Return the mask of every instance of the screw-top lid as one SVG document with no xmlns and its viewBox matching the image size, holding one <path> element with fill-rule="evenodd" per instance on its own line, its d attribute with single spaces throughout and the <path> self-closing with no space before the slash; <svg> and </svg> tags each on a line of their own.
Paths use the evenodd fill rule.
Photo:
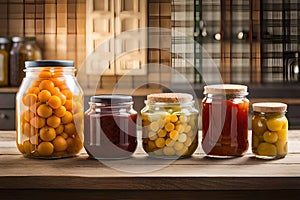
<svg viewBox="0 0 300 200">
<path fill-rule="evenodd" d="M 102 95 L 92 96 L 90 99 L 91 102 L 96 103 L 112 104 L 125 103 L 132 102 L 132 96 L 126 95 L 117 94 L 114 94 L 110 95 Z"/>
<path fill-rule="evenodd" d="M 258 112 L 285 112 L 287 108 L 287 104 L 276 102 L 264 102 L 260 103 L 255 103 L 251 106 L 253 107 L 253 111 Z"/>
<path fill-rule="evenodd" d="M 193 96 L 189 94 L 183 93 L 155 93 L 157 94 L 153 94 L 147 95 L 147 101 L 152 102 L 157 102 L 174 103 L 182 103 L 189 102 L 193 100 Z"/>
<path fill-rule="evenodd" d="M 6 44 L 10 43 L 10 40 L 9 39 L 4 37 L 0 37 L 0 43 L 2 44 Z"/>
<path fill-rule="evenodd" d="M 247 86 L 243 85 L 233 84 L 217 84 L 215 85 L 210 85 L 204 86 L 204 94 L 233 94 L 246 95 L 248 94 L 247 90 Z"/>
<path fill-rule="evenodd" d="M 20 42 L 24 42 L 25 41 L 25 37 L 23 37 L 15 36 L 11 38 L 12 42 L 16 43 Z"/>
<path fill-rule="evenodd" d="M 25 41 L 36 41 L 36 37 L 32 36 L 30 37 L 25 37 Z"/>
<path fill-rule="evenodd" d="M 73 67 L 74 65 L 74 61 L 70 60 L 38 60 L 34 61 L 25 61 L 25 66 L 26 68 L 37 67 L 57 67 L 55 66 L 62 67 Z"/>
</svg>

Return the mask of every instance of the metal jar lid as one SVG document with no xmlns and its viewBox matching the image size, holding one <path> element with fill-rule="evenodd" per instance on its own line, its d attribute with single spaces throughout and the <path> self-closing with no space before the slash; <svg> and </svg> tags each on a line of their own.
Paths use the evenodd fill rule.
<svg viewBox="0 0 300 200">
<path fill-rule="evenodd" d="M 217 95 L 217 94 L 236 95 L 246 95 L 248 94 L 247 90 L 247 86 L 243 85 L 233 84 L 218 84 L 214 85 L 210 85 L 204 86 L 204 94 L 212 94 Z"/>
<path fill-rule="evenodd" d="M 253 109 L 253 111 L 258 112 L 285 112 L 287 109 L 287 104 L 282 103 L 278 102 L 262 102 L 260 103 L 255 103 L 252 105 Z"/>
<path fill-rule="evenodd" d="M 96 103 L 111 104 L 128 103 L 132 102 L 132 96 L 126 95 L 117 94 L 114 94 L 110 95 L 101 95 L 93 96 L 90 98 L 90 102 Z"/>
<path fill-rule="evenodd" d="M 73 67 L 74 65 L 74 61 L 70 60 L 38 60 L 34 61 L 27 61 L 25 62 L 25 66 L 26 68 L 39 67 Z"/>
<path fill-rule="evenodd" d="M 25 41 L 25 37 L 15 36 L 11 38 L 12 42 L 16 43 L 20 42 L 24 42 Z"/>
<path fill-rule="evenodd" d="M 10 43 L 10 40 L 9 39 L 4 37 L 0 37 L 0 43 L 2 44 L 6 44 Z"/>
</svg>

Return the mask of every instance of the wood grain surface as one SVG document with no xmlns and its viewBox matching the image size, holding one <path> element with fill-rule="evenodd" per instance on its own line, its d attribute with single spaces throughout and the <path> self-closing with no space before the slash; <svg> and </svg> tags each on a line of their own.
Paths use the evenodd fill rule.
<svg viewBox="0 0 300 200">
<path fill-rule="evenodd" d="M 125 199 L 139 199 L 134 194 L 141 195 L 147 199 L 151 196 L 143 196 L 150 192 L 165 191 L 164 195 L 168 193 L 172 196 L 170 191 L 174 191 L 187 195 L 181 197 L 187 197 L 192 194 L 207 195 L 221 195 L 235 193 L 234 197 L 240 197 L 247 194 L 251 191 L 261 197 L 265 195 L 277 194 L 275 197 L 282 195 L 287 191 L 296 194 L 300 193 L 300 132 L 296 130 L 289 131 L 289 153 L 284 159 L 270 160 L 262 160 L 254 158 L 249 149 L 245 156 L 231 159 L 214 159 L 206 157 L 199 147 L 192 157 L 187 159 L 173 160 L 150 159 L 140 148 L 140 146 L 132 158 L 124 160 L 98 161 L 90 159 L 83 149 L 79 156 L 70 158 L 50 160 L 32 159 L 24 157 L 17 150 L 15 144 L 15 132 L 0 132 L 0 191 L 5 197 L 9 197 L 9 194 L 15 193 L 19 195 L 34 190 L 51 194 L 54 196 L 66 192 L 64 195 L 68 196 L 69 192 L 76 190 L 76 193 L 88 196 L 97 192 L 108 195 L 107 197 L 112 197 L 116 195 L 113 191 L 119 191 Z M 87 191 L 94 191 L 90 193 Z"/>
</svg>

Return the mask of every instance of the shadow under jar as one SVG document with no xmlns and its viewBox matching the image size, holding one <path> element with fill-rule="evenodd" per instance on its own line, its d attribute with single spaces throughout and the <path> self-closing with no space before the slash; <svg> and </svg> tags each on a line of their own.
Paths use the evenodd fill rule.
<svg viewBox="0 0 300 200">
<path fill-rule="evenodd" d="M 213 157 L 227 158 L 229 157 L 242 156 L 247 150 L 249 145 L 248 140 L 248 115 L 249 101 L 246 97 L 247 93 L 247 86 L 230 84 L 222 84 L 218 85 L 210 85 L 204 87 L 204 94 L 205 96 L 202 102 L 202 147 L 204 151 L 208 156 Z"/>
<path fill-rule="evenodd" d="M 146 106 L 141 110 L 142 119 L 143 147 L 150 157 L 154 157 L 168 159 L 173 159 L 190 157 L 195 151 L 198 146 L 198 111 L 195 107 L 192 95 L 181 93 L 160 93 L 156 94 L 147 95 L 147 99 L 145 102 Z"/>
<path fill-rule="evenodd" d="M 84 147 L 91 158 L 96 159 L 120 159 L 129 158 L 134 152 L 137 146 L 137 131 L 136 127 L 137 113 L 133 108 L 132 96 L 122 95 L 100 95 L 98 96 L 92 96 L 89 103 L 90 107 L 85 113 L 85 138 Z"/>
</svg>

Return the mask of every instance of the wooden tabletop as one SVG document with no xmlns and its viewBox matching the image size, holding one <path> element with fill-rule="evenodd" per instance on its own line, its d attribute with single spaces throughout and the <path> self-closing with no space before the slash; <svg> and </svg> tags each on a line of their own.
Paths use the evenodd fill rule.
<svg viewBox="0 0 300 200">
<path fill-rule="evenodd" d="M 276 160 L 261 160 L 254 158 L 249 149 L 245 156 L 231 159 L 213 159 L 205 157 L 200 146 L 190 159 L 168 160 L 151 159 L 139 148 L 133 157 L 127 160 L 105 161 L 90 160 L 84 150 L 79 156 L 70 158 L 51 160 L 31 159 L 23 157 L 18 151 L 15 145 L 15 131 L 0 132 L 0 193 L 6 197 L 23 197 L 32 194 L 32 190 L 37 194 L 42 193 L 50 196 L 63 195 L 60 197 L 71 197 L 75 199 L 81 195 L 91 198 L 95 197 L 99 194 L 109 199 L 121 194 L 123 198 L 136 199 L 141 196 L 145 199 L 153 199 L 153 194 L 159 194 L 161 198 L 174 196 L 178 199 L 196 199 L 197 195 L 206 196 L 211 198 L 218 197 L 237 197 L 252 197 L 256 194 L 260 197 L 270 196 L 278 197 L 286 195 L 286 190 L 290 194 L 300 195 L 300 131 L 292 130 L 289 134 L 289 153 L 285 158 Z"/>
</svg>

